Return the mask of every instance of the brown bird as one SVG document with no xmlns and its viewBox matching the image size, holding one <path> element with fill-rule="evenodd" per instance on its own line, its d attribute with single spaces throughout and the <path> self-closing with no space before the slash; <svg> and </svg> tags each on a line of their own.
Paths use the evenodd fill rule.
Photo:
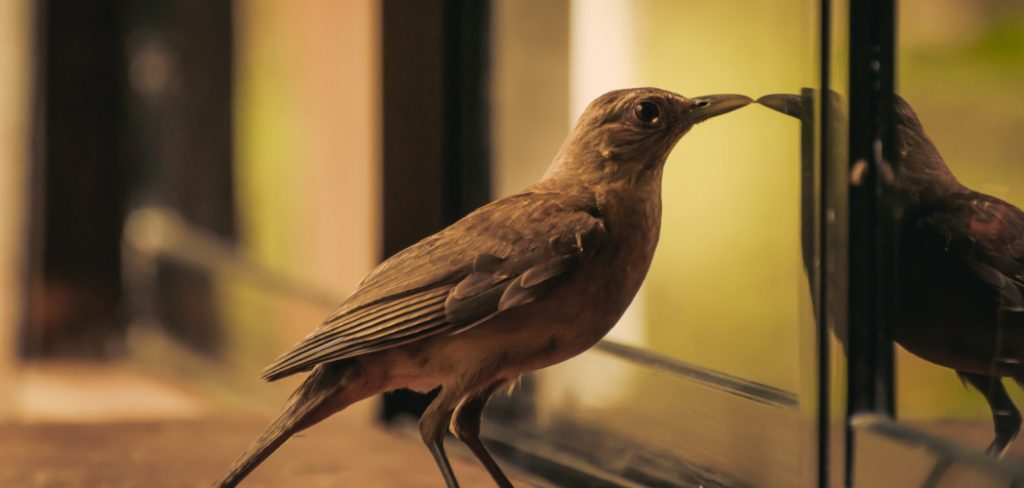
<svg viewBox="0 0 1024 488">
<path fill-rule="evenodd" d="M 930 139 L 909 103 L 896 95 L 894 110 L 896 152 L 899 158 L 895 166 L 894 191 L 898 208 L 902 209 L 898 230 L 897 292 L 894 337 L 896 342 L 912 353 L 932 363 L 954 369 L 962 380 L 983 394 L 992 412 L 996 436 L 986 450 L 993 456 L 1000 457 L 1020 430 L 1022 419 L 1000 379 L 1006 377 L 1024 385 L 1024 212 L 1010 203 L 966 187 L 957 180 Z M 779 112 L 798 117 L 805 109 L 798 95 L 778 94 L 762 97 L 758 102 Z M 929 485 L 941 475 L 941 466 L 930 477 Z"/>
<path fill-rule="evenodd" d="M 611 91 L 590 103 L 540 182 L 515 195 L 489 203 L 445 229 L 392 256 L 377 267 L 323 324 L 264 371 L 264 379 L 271 381 L 304 371 L 312 371 L 293 395 L 285 409 L 238 460 L 217 487 L 233 487 L 290 436 L 367 397 L 402 387 L 424 392 L 440 386 L 440 392 L 422 416 L 418 427 L 449 488 L 458 486 L 442 445 L 449 429 L 469 447 L 500 487 L 512 486 L 479 439 L 481 414 L 490 396 L 522 374 L 566 360 L 588 349 L 608 332 L 632 300 L 646 274 L 658 240 L 661 216 L 661 181 L 665 160 L 677 141 L 697 123 L 753 102 L 741 94 L 688 98 L 653 87 Z"/>
</svg>

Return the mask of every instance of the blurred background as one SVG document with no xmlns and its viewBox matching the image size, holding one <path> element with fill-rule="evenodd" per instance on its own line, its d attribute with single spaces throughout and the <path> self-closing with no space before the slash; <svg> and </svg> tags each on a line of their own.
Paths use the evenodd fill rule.
<svg viewBox="0 0 1024 488">
<path fill-rule="evenodd" d="M 0 420 L 9 425 L 122 425 L 126 422 L 197 422 L 205 428 L 222 418 L 256 418 L 225 437 L 207 470 L 215 475 L 283 402 L 295 380 L 263 385 L 258 372 L 320 322 L 379 261 L 494 198 L 511 195 L 539 178 L 585 104 L 608 89 L 654 85 L 686 95 L 794 93 L 820 83 L 819 1 L 527 0 L 458 1 L 338 0 L 281 2 L 271 0 L 94 2 L 1 0 L 0 5 Z M 811 486 L 814 480 L 817 367 L 812 289 L 803 265 L 801 195 L 802 147 L 799 123 L 754 105 L 694 129 L 673 152 L 665 173 L 663 237 L 642 293 L 600 349 L 525 379 L 521 389 L 493 406 L 487 431 L 503 456 L 528 473 L 545 472 L 600 473 L 614 485 Z M 956 175 L 968 185 L 1024 207 L 1024 138 L 1024 1 L 905 0 L 899 3 L 898 92 L 911 102 Z M 898 350 L 898 417 L 978 450 L 990 439 L 989 412 L 981 396 L 964 388 L 954 374 Z M 400 395 L 361 409 L 360 419 L 398 419 L 422 406 L 422 398 Z M 10 445 L 45 443 L 30 429 Z M 6 468 L 0 479 L 22 480 L 28 471 Z"/>
</svg>

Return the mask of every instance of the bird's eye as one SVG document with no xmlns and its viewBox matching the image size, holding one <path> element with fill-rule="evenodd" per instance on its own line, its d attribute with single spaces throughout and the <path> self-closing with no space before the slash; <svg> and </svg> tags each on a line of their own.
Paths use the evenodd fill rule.
<svg viewBox="0 0 1024 488">
<path fill-rule="evenodd" d="M 633 109 L 634 115 L 639 121 L 645 124 L 652 125 L 657 124 L 660 116 L 660 109 L 655 103 L 648 101 L 643 101 L 636 104 Z"/>
</svg>

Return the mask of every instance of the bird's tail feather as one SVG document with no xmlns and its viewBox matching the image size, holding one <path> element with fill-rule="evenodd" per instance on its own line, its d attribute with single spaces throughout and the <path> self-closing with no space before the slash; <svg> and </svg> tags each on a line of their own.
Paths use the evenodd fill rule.
<svg viewBox="0 0 1024 488">
<path fill-rule="evenodd" d="M 344 374 L 348 368 L 343 364 L 334 363 L 317 367 L 304 381 L 292 396 L 284 410 L 259 436 L 235 462 L 226 476 L 214 486 L 218 488 L 230 488 L 234 487 L 296 432 L 307 426 L 304 421 L 326 400 L 338 392 L 343 386 Z"/>
</svg>

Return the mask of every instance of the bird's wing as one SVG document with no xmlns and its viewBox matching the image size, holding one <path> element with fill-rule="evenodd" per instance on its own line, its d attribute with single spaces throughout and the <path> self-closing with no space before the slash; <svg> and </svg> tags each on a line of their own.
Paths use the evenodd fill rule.
<svg viewBox="0 0 1024 488">
<path fill-rule="evenodd" d="M 361 355 L 409 343 L 440 332 L 458 333 L 508 309 L 530 303 L 561 278 L 570 274 L 581 262 L 600 250 L 606 239 L 605 227 L 592 197 L 548 192 L 529 192 L 496 201 L 479 209 L 441 232 L 425 239 L 388 259 L 363 280 L 358 289 L 316 330 L 265 370 L 264 379 L 273 380 L 313 367 L 317 364 Z"/>
<path fill-rule="evenodd" d="M 1024 211 L 998 198 L 975 192 L 954 195 L 945 201 L 942 207 L 926 218 L 924 224 L 938 232 L 945 241 L 945 250 L 957 257 L 980 279 L 992 286 L 999 294 L 1002 300 L 1001 306 L 1009 310 L 1024 311 L 1024 297 L 1021 292 L 1024 287 Z"/>
</svg>

